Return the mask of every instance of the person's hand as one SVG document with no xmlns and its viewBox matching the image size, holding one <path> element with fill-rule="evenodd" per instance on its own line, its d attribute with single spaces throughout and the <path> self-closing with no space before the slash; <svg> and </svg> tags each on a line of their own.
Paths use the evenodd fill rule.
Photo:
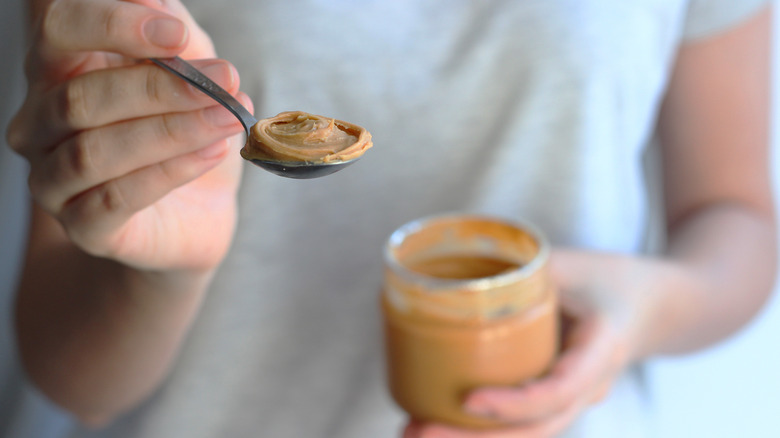
<svg viewBox="0 0 780 438">
<path fill-rule="evenodd" d="M 676 275 L 676 267 L 661 261 L 614 255 L 558 250 L 553 253 L 551 264 L 553 277 L 560 289 L 561 305 L 565 317 L 563 351 L 549 373 L 537 380 L 518 387 L 492 387 L 476 389 L 465 398 L 464 410 L 478 416 L 485 416 L 506 422 L 507 428 L 488 431 L 472 431 L 439 424 L 411 422 L 404 431 L 403 438 L 537 438 L 558 436 L 585 410 L 606 396 L 611 386 L 621 373 L 640 353 L 643 329 L 647 324 L 656 288 L 663 287 L 664 279 Z"/>
<path fill-rule="evenodd" d="M 241 125 L 227 110 L 177 77 L 143 59 L 154 57 L 214 58 L 214 50 L 211 41 L 177 0 L 54 0 L 39 19 L 25 67 L 29 86 L 26 100 L 9 127 L 7 135 L 10 146 L 30 162 L 30 191 L 36 204 L 59 221 L 70 239 L 87 253 L 114 259 L 133 267 L 154 270 L 177 269 L 208 270 L 219 264 L 233 235 L 236 212 L 235 197 L 241 170 L 239 148 Z M 214 59 L 192 62 L 251 109 L 251 101 L 239 91 L 238 73 L 228 62 Z"/>
</svg>

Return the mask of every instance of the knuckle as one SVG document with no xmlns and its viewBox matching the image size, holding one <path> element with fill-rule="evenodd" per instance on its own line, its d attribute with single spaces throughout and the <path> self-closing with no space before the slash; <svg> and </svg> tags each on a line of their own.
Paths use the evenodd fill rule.
<svg viewBox="0 0 780 438">
<path fill-rule="evenodd" d="M 29 173 L 27 182 L 31 198 L 45 211 L 56 217 L 60 212 L 62 206 L 62 202 L 58 197 L 53 187 L 51 180 L 47 177 L 46 173 L 40 169 L 34 168 Z"/>
<path fill-rule="evenodd" d="M 104 30 L 107 38 L 121 34 L 122 12 L 121 4 L 117 2 L 118 3 L 113 3 L 104 11 L 103 22 L 105 28 Z"/>
<path fill-rule="evenodd" d="M 61 177 L 65 177 L 72 176 L 83 179 L 92 179 L 97 172 L 99 167 L 96 163 L 95 158 L 96 153 L 99 149 L 99 144 L 89 132 L 81 132 L 75 136 L 66 144 L 61 147 L 59 168 L 63 170 Z"/>
<path fill-rule="evenodd" d="M 165 88 L 161 83 L 163 76 L 161 73 L 165 73 L 159 68 L 154 67 L 152 68 L 146 68 L 146 73 L 144 77 L 145 83 L 145 93 L 148 100 L 153 103 L 160 103 L 165 101 L 163 94 Z"/>
<path fill-rule="evenodd" d="M 107 9 L 105 9 L 103 19 L 105 36 L 110 39 L 115 39 L 122 36 L 127 30 L 123 26 L 126 17 L 125 10 L 121 2 L 118 2 L 107 5 Z"/>
<path fill-rule="evenodd" d="M 6 142 L 13 151 L 20 153 L 24 150 L 27 143 L 25 134 L 22 128 L 22 122 L 19 115 L 15 116 L 9 124 L 5 134 Z"/>
<path fill-rule="evenodd" d="M 169 163 L 163 162 L 155 164 L 156 169 L 162 180 L 166 182 L 170 183 L 177 180 L 177 173 L 174 168 L 172 168 Z"/>
<path fill-rule="evenodd" d="M 89 119 L 90 110 L 89 109 L 89 97 L 85 81 L 74 79 L 64 84 L 63 89 L 59 97 L 58 102 L 59 113 L 61 118 L 65 124 L 74 128 L 79 128 L 84 127 Z"/>
<path fill-rule="evenodd" d="M 84 251 L 92 255 L 105 257 L 110 255 L 110 243 L 107 239 L 106 233 L 110 228 L 113 215 L 126 213 L 127 205 L 121 189 L 115 182 L 111 181 L 94 188 L 71 199 L 63 205 L 61 211 L 57 216 L 64 228 L 70 240 Z"/>
<path fill-rule="evenodd" d="M 46 181 L 45 174 L 37 168 L 32 168 L 28 175 L 28 187 L 31 197 L 44 207 L 44 210 L 50 211 L 49 204 L 44 201 L 46 197 L 46 189 L 48 185 Z"/>
<path fill-rule="evenodd" d="M 48 44 L 53 43 L 57 44 L 59 32 L 63 26 L 64 17 L 68 7 L 67 0 L 54 0 L 46 6 L 41 15 L 39 30 L 39 37 L 43 42 Z"/>
<path fill-rule="evenodd" d="M 158 130 L 161 139 L 167 139 L 172 141 L 175 143 L 181 143 L 186 141 L 187 134 L 182 117 L 175 114 L 164 114 L 159 117 Z"/>
<path fill-rule="evenodd" d="M 122 189 L 119 184 L 112 180 L 107 182 L 101 186 L 101 189 L 96 192 L 99 211 L 109 214 L 121 213 L 129 210 L 129 205 L 126 197 Z"/>
</svg>

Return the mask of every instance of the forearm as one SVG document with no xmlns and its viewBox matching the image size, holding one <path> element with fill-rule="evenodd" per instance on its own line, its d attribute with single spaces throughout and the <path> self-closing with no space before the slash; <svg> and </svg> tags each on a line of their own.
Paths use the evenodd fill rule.
<svg viewBox="0 0 780 438">
<path fill-rule="evenodd" d="M 668 251 L 663 262 L 666 266 L 655 282 L 643 319 L 636 356 L 640 358 L 654 355 L 687 353 L 706 347 L 732 334 L 745 325 L 761 307 L 771 292 L 774 283 L 776 264 L 776 234 L 774 216 L 770 213 L 741 203 L 713 203 L 689 215 L 670 229 Z"/>
<path fill-rule="evenodd" d="M 211 275 L 207 272 L 152 273 L 135 270 L 111 261 L 90 256 L 75 247 L 55 227 L 48 227 L 49 233 L 39 233 L 30 245 L 46 245 L 47 251 L 30 248 L 20 286 L 16 306 L 18 344 L 25 368 L 31 378 L 47 396 L 88 423 L 99 424 L 134 405 L 150 393 L 164 377 L 198 309 Z M 54 221 L 39 214 L 35 221 Z M 38 223 L 32 225 L 35 230 L 47 229 Z"/>
<path fill-rule="evenodd" d="M 769 167 L 769 97 L 771 93 L 771 58 L 772 10 L 767 8 L 733 29 L 708 38 L 688 41 L 680 47 L 659 116 L 658 135 L 662 153 L 664 197 L 669 231 L 668 251 L 664 260 L 665 267 L 659 275 L 643 318 L 638 356 L 683 353 L 705 347 L 735 332 L 756 313 L 772 290 L 776 265 L 775 219 Z"/>
</svg>

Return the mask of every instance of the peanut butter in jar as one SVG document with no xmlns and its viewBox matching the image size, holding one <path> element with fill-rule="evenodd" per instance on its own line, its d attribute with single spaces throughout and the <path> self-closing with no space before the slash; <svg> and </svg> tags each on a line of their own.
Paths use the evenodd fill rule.
<svg viewBox="0 0 780 438">
<path fill-rule="evenodd" d="M 558 332 L 557 293 L 548 276 L 549 246 L 541 235 L 530 227 L 491 218 L 474 216 L 442 216 L 413 222 L 402 227 L 391 236 L 385 248 L 385 277 L 381 299 L 384 320 L 388 383 L 390 392 L 397 404 L 416 420 L 439 422 L 461 427 L 484 429 L 506 426 L 497 420 L 470 415 L 461 408 L 465 397 L 471 390 L 484 386 L 515 386 L 544 374 L 552 365 L 558 350 Z"/>
</svg>

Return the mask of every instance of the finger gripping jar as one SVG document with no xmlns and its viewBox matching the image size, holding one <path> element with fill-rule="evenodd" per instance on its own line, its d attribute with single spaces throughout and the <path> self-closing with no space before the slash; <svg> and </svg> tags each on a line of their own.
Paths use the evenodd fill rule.
<svg viewBox="0 0 780 438">
<path fill-rule="evenodd" d="M 504 426 L 499 420 L 467 414 L 461 406 L 468 392 L 479 387 L 519 385 L 546 372 L 554 361 L 558 348 L 557 294 L 548 276 L 549 245 L 540 233 L 530 226 L 486 217 L 453 215 L 422 219 L 405 225 L 392 234 L 385 248 L 385 274 L 381 299 L 385 336 L 387 375 L 390 392 L 397 404 L 416 420 L 441 422 L 461 427 L 483 429 Z"/>
</svg>

